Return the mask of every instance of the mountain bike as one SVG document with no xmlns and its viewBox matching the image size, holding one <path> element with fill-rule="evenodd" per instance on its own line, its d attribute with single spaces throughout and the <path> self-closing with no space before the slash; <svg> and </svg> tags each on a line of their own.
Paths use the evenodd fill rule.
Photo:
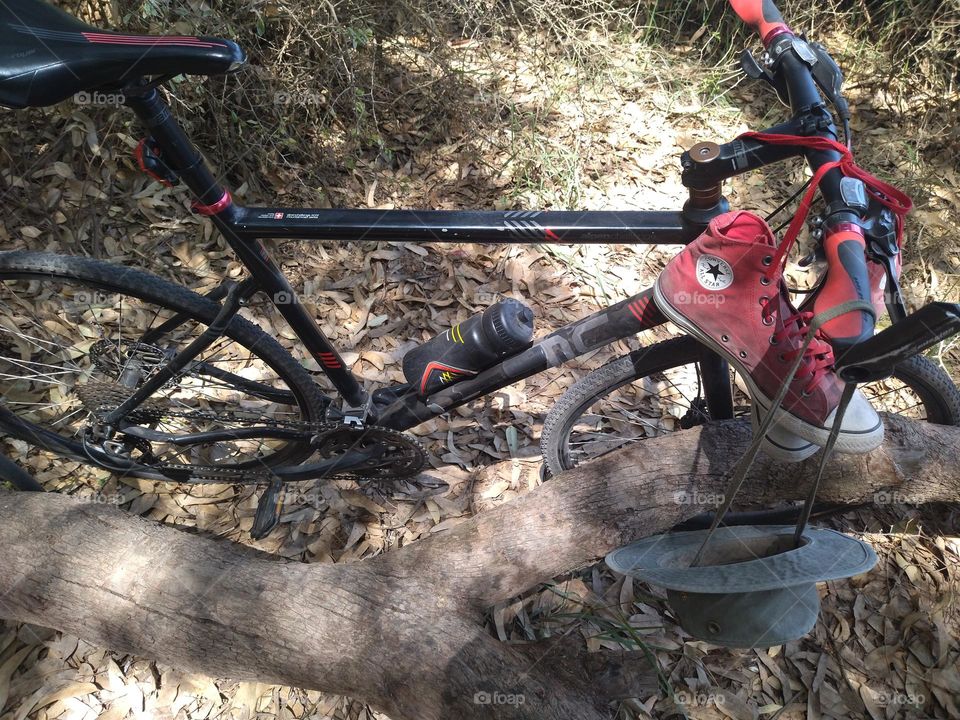
<svg viewBox="0 0 960 720">
<path fill-rule="evenodd" d="M 712 218 L 728 210 L 722 184 L 732 177 L 799 156 L 815 169 L 836 159 L 835 153 L 741 137 L 726 143 L 701 142 L 680 156 L 682 179 L 690 197 L 677 211 L 432 211 L 243 207 L 236 203 L 182 129 L 163 96 L 162 85 L 174 76 L 229 73 L 242 67 L 246 57 L 237 44 L 221 38 L 125 35 L 92 27 L 39 0 L 8 0 L 0 6 L 0 104 L 13 108 L 49 106 L 81 92 L 115 93 L 147 129 L 136 151 L 137 166 L 161 184 L 185 183 L 195 198 L 192 211 L 209 219 L 248 272 L 239 281 L 227 280 L 205 296 L 138 270 L 89 259 L 23 251 L 0 252 L 0 427 L 7 435 L 58 455 L 131 476 L 179 482 L 264 483 L 254 535 L 262 535 L 275 524 L 286 482 L 347 476 L 380 482 L 415 476 L 425 465 L 426 453 L 409 429 L 523 379 L 667 322 L 645 290 L 533 341 L 533 313 L 520 302 L 503 300 L 404 356 L 405 383 L 368 389 L 356 378 L 269 254 L 269 241 L 682 244 L 694 240 Z M 545 466 L 554 473 L 638 440 L 747 413 L 749 404 L 726 363 L 692 338 L 683 336 L 634 351 L 589 374 L 562 397 L 547 418 L 542 437 Z M 960 424 L 960 393 L 941 368 L 917 353 L 956 330 L 956 307 L 938 303 L 908 317 L 897 287 L 897 246 L 886 209 L 830 171 L 819 185 L 827 210 L 816 219 L 822 245 L 839 219 L 862 227 L 869 259 L 883 267 L 887 277 L 886 301 L 894 329 L 837 350 L 838 366 L 857 379 L 878 381 L 868 391 L 878 408 L 938 423 Z M 768 0 L 735 0 L 733 9 L 761 34 L 766 49 L 760 61 L 746 50 L 740 62 L 747 75 L 770 86 L 793 114 L 766 132 L 797 137 L 840 137 L 852 144 L 840 70 L 824 48 L 792 33 Z M 303 364 L 240 312 L 260 293 L 274 305 L 336 392 L 325 393 Z M 868 286 L 864 262 L 828 265 L 827 272 L 847 275 L 863 299 Z"/>
</svg>

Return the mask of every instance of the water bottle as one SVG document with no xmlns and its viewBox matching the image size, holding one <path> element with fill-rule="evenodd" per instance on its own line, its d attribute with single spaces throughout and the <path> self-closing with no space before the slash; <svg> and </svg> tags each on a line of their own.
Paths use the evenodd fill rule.
<svg viewBox="0 0 960 720">
<path fill-rule="evenodd" d="M 533 343 L 534 315 L 531 309 L 519 301 L 507 299 L 488 307 L 482 314 L 475 315 L 405 354 L 402 365 L 405 378 L 416 388 L 419 395 L 424 397 L 446 386 L 475 375 L 500 361 L 525 349 Z"/>
</svg>

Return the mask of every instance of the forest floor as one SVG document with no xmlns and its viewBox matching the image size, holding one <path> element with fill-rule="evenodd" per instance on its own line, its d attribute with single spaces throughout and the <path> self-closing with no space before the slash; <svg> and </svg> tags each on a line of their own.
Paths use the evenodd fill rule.
<svg viewBox="0 0 960 720">
<path fill-rule="evenodd" d="M 283 154 L 287 161 L 269 172 L 251 157 L 223 174 L 253 168 L 265 171 L 235 189 L 239 201 L 379 208 L 674 209 L 683 201 L 677 155 L 700 140 L 722 140 L 781 121 L 787 113 L 768 89 L 747 82 L 727 65 L 706 68 L 693 45 L 652 49 L 621 38 L 605 47 L 606 63 L 588 73 L 557 54 L 537 62 L 503 44 L 470 41 L 459 48 L 475 82 L 444 142 L 421 142 L 432 114 L 427 103 L 394 130 L 390 153 L 349 154 L 349 143 L 330 143 L 327 155 L 299 157 L 276 132 L 249 150 Z M 596 651 L 640 642 L 655 654 L 672 693 L 657 692 L 617 704 L 618 717 L 763 718 L 960 718 L 960 533 L 957 506 L 919 510 L 891 503 L 839 517 L 833 524 L 869 541 L 881 557 L 876 569 L 860 577 L 821 585 L 823 609 L 816 629 L 803 639 L 767 650 L 735 651 L 691 640 L 677 625 L 661 591 L 614 574 L 601 563 L 577 570 L 489 612 L 490 632 L 512 643 L 572 630 Z M 161 522 L 248 544 L 299 562 L 352 562 L 403 546 L 526 492 L 539 483 L 539 429 L 553 402 L 580 377 L 630 348 L 668 337 L 666 327 L 535 377 L 415 430 L 430 452 L 431 475 L 448 485 L 442 494 L 426 495 L 409 486 L 374 496 L 347 480 L 293 494 L 277 531 L 258 544 L 248 538 L 258 495 L 246 487 L 226 485 L 191 487 L 122 478 L 34 452 L 11 440 L 5 446 L 49 489 L 107 502 Z M 649 286 L 677 247 L 328 243 L 282 243 L 273 249 L 354 371 L 370 385 L 403 381 L 399 363 L 406 349 L 506 296 L 522 299 L 536 310 L 539 336 Z M 137 173 L 128 156 L 138 132 L 127 118 L 70 104 L 4 118 L 0 158 L 4 192 L 0 247 L 83 253 L 148 270 L 204 292 L 241 270 L 205 221 L 189 214 L 183 189 L 167 189 Z M 298 689 L 207 678 L 100 648 L 54 631 L 26 625 L 0 625 L 0 720 L 285 718 L 383 718 L 351 699 Z M 960 164 L 952 121 L 877 86 L 877 58 L 845 57 L 857 155 L 862 165 L 907 190 L 916 199 L 904 255 L 906 296 L 912 305 L 960 296 Z M 728 194 L 732 207 L 769 212 L 801 184 L 802 169 L 772 169 L 733 181 Z M 244 311 L 310 366 L 275 312 L 257 304 Z M 957 348 L 943 345 L 932 356 L 952 371 L 957 367 Z M 322 184 L 299 172 L 313 161 L 328 170 Z"/>
</svg>

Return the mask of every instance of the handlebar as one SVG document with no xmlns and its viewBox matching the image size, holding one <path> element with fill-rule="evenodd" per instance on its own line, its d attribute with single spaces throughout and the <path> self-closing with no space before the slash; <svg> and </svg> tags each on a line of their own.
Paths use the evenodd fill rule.
<svg viewBox="0 0 960 720">
<path fill-rule="evenodd" d="M 805 132 L 796 139 L 816 179 L 802 207 L 807 209 L 817 185 L 828 207 L 823 230 L 822 240 L 828 264 L 826 280 L 814 303 L 814 311 L 819 312 L 850 300 L 872 300 L 866 262 L 864 233 L 860 221 L 866 211 L 868 203 L 850 195 L 852 185 L 844 180 L 845 174 L 841 164 L 850 154 L 837 144 L 838 132 L 832 116 L 825 106 L 822 88 L 842 113 L 846 113 L 846 104 L 839 92 L 842 75 L 836 80 L 839 70 L 823 49 L 812 46 L 792 32 L 772 0 L 730 0 L 731 7 L 742 20 L 759 34 L 772 65 L 772 73 L 757 68 L 782 96 L 784 90 L 795 120 L 802 119 Z M 875 319 L 871 313 L 858 311 L 841 316 L 825 324 L 824 329 L 836 350 L 843 350 L 873 335 Z M 802 218 L 787 231 L 784 245 L 791 245 L 802 225 Z M 831 143 L 804 142 L 817 138 L 835 142 Z M 754 138 L 763 141 L 764 134 L 757 134 Z"/>
</svg>

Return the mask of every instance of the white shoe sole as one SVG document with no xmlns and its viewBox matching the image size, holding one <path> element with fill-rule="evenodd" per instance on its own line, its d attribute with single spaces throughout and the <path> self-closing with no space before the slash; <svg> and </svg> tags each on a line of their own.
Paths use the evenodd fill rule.
<svg viewBox="0 0 960 720">
<path fill-rule="evenodd" d="M 660 291 L 659 277 L 654 286 L 654 299 L 657 306 L 664 315 L 688 333 L 729 361 L 740 374 L 749 389 L 752 403 L 759 403 L 762 410 L 766 413 L 772 405 L 771 401 L 754 383 L 748 371 L 731 352 L 717 343 L 698 327 L 683 317 L 666 299 Z M 872 451 L 882 443 L 884 430 L 882 421 L 870 408 L 876 422 L 867 429 L 854 431 L 841 428 L 834 447 L 837 452 L 852 454 L 860 454 Z M 784 430 L 820 447 L 827 443 L 830 431 L 829 423 L 835 415 L 835 410 L 827 420 L 828 424 L 823 427 L 813 425 L 779 407 L 774 422 Z M 848 412 L 856 402 L 868 403 L 861 395 L 859 402 L 856 393 Z"/>
<path fill-rule="evenodd" d="M 769 457 L 780 462 L 789 463 L 796 463 L 801 462 L 815 454 L 821 448 L 815 444 L 809 442 L 798 436 L 788 434 L 774 424 L 762 440 L 761 450 Z M 756 404 L 751 404 L 751 426 L 755 436 L 761 424 Z"/>
</svg>

